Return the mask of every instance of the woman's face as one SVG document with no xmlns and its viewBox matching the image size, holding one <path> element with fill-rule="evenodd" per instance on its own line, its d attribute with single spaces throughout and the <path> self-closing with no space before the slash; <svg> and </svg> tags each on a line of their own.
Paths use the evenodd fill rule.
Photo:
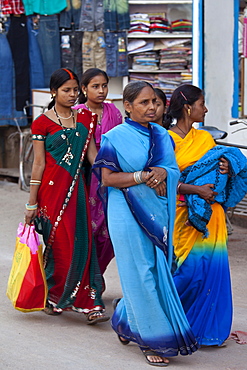
<svg viewBox="0 0 247 370">
<path fill-rule="evenodd" d="M 70 107 L 74 105 L 78 97 L 79 87 L 77 82 L 75 79 L 71 79 L 69 80 L 68 80 L 62 85 L 57 89 L 57 91 L 54 90 L 51 92 L 56 94 L 56 104 L 57 104 L 64 107 Z"/>
<path fill-rule="evenodd" d="M 82 89 L 84 93 L 85 91 L 87 95 L 87 101 L 90 102 L 97 104 L 101 103 L 105 100 L 108 93 L 108 83 L 105 77 L 101 74 L 96 76 L 91 79 L 87 86 L 82 85 Z"/>
<path fill-rule="evenodd" d="M 191 106 L 191 112 L 190 117 L 193 121 L 194 122 L 204 122 L 205 116 L 208 111 L 208 110 L 205 105 L 205 100 L 203 95 L 201 95 L 197 101 L 192 105 Z"/>
<path fill-rule="evenodd" d="M 141 90 L 139 94 L 136 98 L 131 104 L 127 101 L 124 102 L 125 110 L 130 113 L 130 118 L 135 121 L 141 124 L 146 126 L 149 122 L 153 122 L 155 114 L 156 108 L 156 97 L 154 92 L 152 88 L 148 86 L 146 86 Z"/>
<path fill-rule="evenodd" d="M 165 112 L 166 107 L 165 107 L 163 102 L 162 99 L 160 99 L 156 94 L 156 111 L 154 119 L 153 123 L 154 122 L 155 122 L 161 125 L 162 125 L 163 120 L 163 116 Z"/>
</svg>

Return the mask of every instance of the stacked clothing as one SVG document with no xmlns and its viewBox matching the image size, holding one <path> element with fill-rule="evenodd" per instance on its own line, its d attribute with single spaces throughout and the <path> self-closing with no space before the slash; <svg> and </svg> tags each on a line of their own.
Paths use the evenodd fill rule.
<svg viewBox="0 0 247 370">
<path fill-rule="evenodd" d="M 164 43 L 165 47 L 166 48 L 160 50 L 160 66 L 159 64 L 160 69 L 175 70 L 181 70 L 188 69 L 188 65 L 191 64 L 191 41 L 189 40 L 176 40 L 175 42 L 173 41 Z"/>
<path fill-rule="evenodd" d="M 183 81 L 180 73 L 160 73 L 158 76 L 159 88 L 162 89 L 165 93 L 167 97 L 168 103 L 174 90 L 183 83 Z"/>
<path fill-rule="evenodd" d="M 159 85 L 158 74 L 150 73 L 141 73 L 132 72 L 129 76 L 130 81 L 145 81 L 149 83 L 154 87 L 159 87 Z"/>
<path fill-rule="evenodd" d="M 181 75 L 181 79 L 183 84 L 192 84 L 192 70 L 191 70 L 187 72 L 182 72 Z"/>
<path fill-rule="evenodd" d="M 172 94 L 175 89 L 179 86 L 185 83 L 187 84 L 191 84 L 192 82 L 192 74 L 190 73 L 144 73 L 132 72 L 129 76 L 130 81 L 144 81 L 148 82 L 154 87 L 160 88 L 166 95 L 167 97 L 168 105 Z"/>
<path fill-rule="evenodd" d="M 137 70 L 158 70 L 159 68 L 158 66 L 159 60 L 158 56 L 156 52 L 145 52 L 141 53 L 135 54 L 133 58 L 132 69 Z"/>
<path fill-rule="evenodd" d="M 150 33 L 155 34 L 153 33 L 158 34 L 156 33 L 163 34 L 171 31 L 169 30 L 171 29 L 169 21 L 165 18 L 160 15 L 156 15 L 158 16 L 150 16 Z"/>
<path fill-rule="evenodd" d="M 171 31 L 174 32 L 192 32 L 192 21 L 190 20 L 184 19 L 180 19 L 171 22 Z"/>
<path fill-rule="evenodd" d="M 188 56 L 184 52 L 175 50 L 169 50 L 165 49 L 160 51 L 160 69 L 175 70 L 181 70 L 186 69 L 187 65 L 187 61 L 186 57 Z"/>
<path fill-rule="evenodd" d="M 132 34 L 139 33 L 144 34 L 148 34 L 149 32 L 150 26 L 150 22 L 149 15 L 144 13 L 133 13 L 135 14 L 130 14 L 130 26 L 129 33 Z"/>
</svg>

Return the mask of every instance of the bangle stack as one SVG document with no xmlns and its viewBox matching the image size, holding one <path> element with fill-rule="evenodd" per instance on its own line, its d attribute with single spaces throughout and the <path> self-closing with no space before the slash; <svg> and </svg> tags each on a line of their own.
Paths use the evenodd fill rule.
<svg viewBox="0 0 247 370">
<path fill-rule="evenodd" d="M 33 211 L 31 210 L 36 210 L 38 208 L 38 204 L 37 203 L 33 205 L 31 205 L 28 203 L 24 206 L 26 206 L 26 210 Z"/>
<path fill-rule="evenodd" d="M 180 194 L 180 188 L 182 184 L 180 181 L 177 186 L 177 194 Z"/>
<path fill-rule="evenodd" d="M 30 183 L 30 185 L 35 185 L 40 186 L 41 182 L 40 180 L 32 180 L 31 178 Z"/>
<path fill-rule="evenodd" d="M 138 184 L 139 184 L 143 183 L 142 176 L 142 172 L 144 171 L 137 171 L 133 173 L 134 181 Z"/>
</svg>

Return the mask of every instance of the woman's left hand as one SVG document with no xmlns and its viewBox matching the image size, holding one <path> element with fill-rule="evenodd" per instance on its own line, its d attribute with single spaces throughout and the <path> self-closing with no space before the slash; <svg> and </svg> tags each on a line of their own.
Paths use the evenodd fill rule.
<svg viewBox="0 0 247 370">
<path fill-rule="evenodd" d="M 149 171 L 149 178 L 146 182 L 146 185 L 150 187 L 151 188 L 156 188 L 166 179 L 167 175 L 167 173 L 165 169 L 164 168 L 156 167 L 150 167 L 151 171 L 150 173 Z"/>
<path fill-rule="evenodd" d="M 229 165 L 228 161 L 224 158 L 222 158 L 224 157 L 220 158 L 219 163 L 220 173 L 223 174 L 228 174 L 229 172 Z"/>
<path fill-rule="evenodd" d="M 166 196 L 166 182 L 164 181 L 162 182 L 155 187 L 155 192 L 156 190 L 157 195 L 162 196 Z"/>
</svg>

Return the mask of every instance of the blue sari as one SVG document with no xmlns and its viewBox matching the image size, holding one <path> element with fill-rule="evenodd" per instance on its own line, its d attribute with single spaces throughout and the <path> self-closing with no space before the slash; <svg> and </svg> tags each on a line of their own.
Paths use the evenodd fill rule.
<svg viewBox="0 0 247 370">
<path fill-rule="evenodd" d="M 94 168 L 105 167 L 117 172 L 132 172 L 153 167 L 161 167 L 167 170 L 167 197 L 158 196 L 155 190 L 143 184 L 138 185 L 123 189 L 108 187 L 107 211 L 109 231 L 114 248 L 123 295 L 112 317 L 112 326 L 116 333 L 126 339 L 137 343 L 142 350 L 150 349 L 162 356 L 175 356 L 179 353 L 183 355 L 192 354 L 197 348 L 197 344 L 186 318 L 172 279 L 171 270 L 173 259 L 172 236 L 175 212 L 176 187 L 179 176 L 179 171 L 177 166 L 171 141 L 165 129 L 156 124 L 151 124 L 147 128 L 127 118 L 125 123 L 112 129 L 102 137 L 102 145 L 95 162 Z"/>
</svg>

